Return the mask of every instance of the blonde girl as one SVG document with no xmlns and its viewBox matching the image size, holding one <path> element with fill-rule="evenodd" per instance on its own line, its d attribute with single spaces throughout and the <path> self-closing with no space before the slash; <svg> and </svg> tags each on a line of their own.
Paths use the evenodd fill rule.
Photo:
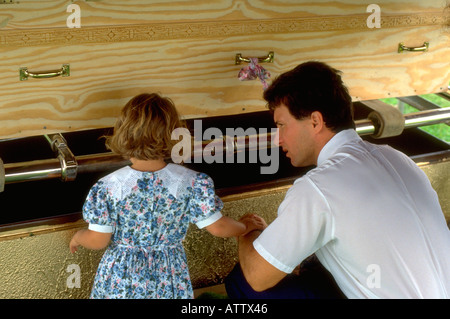
<svg viewBox="0 0 450 319">
<path fill-rule="evenodd" d="M 172 141 L 171 132 L 182 125 L 175 107 L 171 100 L 156 94 L 141 94 L 131 99 L 122 110 L 114 128 L 114 134 L 106 139 L 108 149 L 129 159 L 132 164 L 116 171 L 100 179 L 91 189 L 83 207 L 83 216 L 89 226 L 75 234 L 70 243 L 70 251 L 75 252 L 79 245 L 89 249 L 102 249 L 107 247 L 98 268 L 90 298 L 194 298 L 184 249 L 182 243 L 190 223 L 194 223 L 200 228 L 204 228 L 213 235 L 223 237 L 239 236 L 252 230 L 242 223 L 221 215 L 223 203 L 215 193 L 213 180 L 205 174 L 165 161 L 170 156 L 172 147 L 176 141 Z"/>
</svg>

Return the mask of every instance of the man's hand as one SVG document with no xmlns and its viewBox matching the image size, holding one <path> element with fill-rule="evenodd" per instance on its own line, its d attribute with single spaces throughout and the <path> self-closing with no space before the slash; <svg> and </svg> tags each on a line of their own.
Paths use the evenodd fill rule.
<svg viewBox="0 0 450 319">
<path fill-rule="evenodd" d="M 267 225 L 263 218 L 254 214 L 248 214 L 241 217 L 240 221 L 246 225 L 247 229 L 245 234 L 240 236 L 238 240 L 239 246 L 239 257 L 241 269 L 247 281 L 255 291 L 262 291 L 272 287 L 285 277 L 287 274 L 279 270 L 264 259 L 253 247 L 253 241 L 261 234 L 254 231 L 257 230 L 262 231 L 267 228 Z"/>
</svg>

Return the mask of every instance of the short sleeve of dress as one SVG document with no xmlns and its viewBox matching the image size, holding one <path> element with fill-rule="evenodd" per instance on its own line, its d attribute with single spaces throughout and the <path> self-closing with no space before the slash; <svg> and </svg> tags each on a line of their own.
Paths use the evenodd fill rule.
<svg viewBox="0 0 450 319">
<path fill-rule="evenodd" d="M 113 212 L 111 199 L 108 193 L 107 189 L 105 185 L 102 181 L 99 181 L 91 188 L 89 192 L 85 202 L 83 206 L 83 217 L 86 222 L 89 223 L 89 229 L 99 232 L 108 233 L 114 233 L 115 221 L 112 214 Z"/>
<path fill-rule="evenodd" d="M 193 194 L 190 200 L 190 221 L 195 224 L 200 228 L 203 228 L 210 225 L 222 217 L 221 211 L 223 207 L 223 203 L 220 198 L 216 195 L 213 180 L 209 176 L 203 173 L 198 173 L 193 183 Z"/>
</svg>

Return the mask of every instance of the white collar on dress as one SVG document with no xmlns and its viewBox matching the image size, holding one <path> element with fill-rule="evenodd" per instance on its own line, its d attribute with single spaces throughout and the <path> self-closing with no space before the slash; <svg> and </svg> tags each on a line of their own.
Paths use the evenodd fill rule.
<svg viewBox="0 0 450 319">
<path fill-rule="evenodd" d="M 317 161 L 317 166 L 321 165 L 324 162 L 332 156 L 339 147 L 353 140 L 360 140 L 361 138 L 354 129 L 346 129 L 335 134 L 326 144 L 322 149 L 319 154 Z"/>
</svg>

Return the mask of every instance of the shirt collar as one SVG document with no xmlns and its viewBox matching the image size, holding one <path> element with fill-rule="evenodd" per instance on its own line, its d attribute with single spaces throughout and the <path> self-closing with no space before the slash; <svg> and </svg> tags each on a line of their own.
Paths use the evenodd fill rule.
<svg viewBox="0 0 450 319">
<path fill-rule="evenodd" d="M 317 161 L 317 166 L 319 166 L 333 155 L 339 147 L 351 141 L 355 140 L 359 140 L 361 139 L 354 129 L 348 129 L 339 132 L 334 135 L 326 144 L 322 149 L 319 154 Z"/>
</svg>

